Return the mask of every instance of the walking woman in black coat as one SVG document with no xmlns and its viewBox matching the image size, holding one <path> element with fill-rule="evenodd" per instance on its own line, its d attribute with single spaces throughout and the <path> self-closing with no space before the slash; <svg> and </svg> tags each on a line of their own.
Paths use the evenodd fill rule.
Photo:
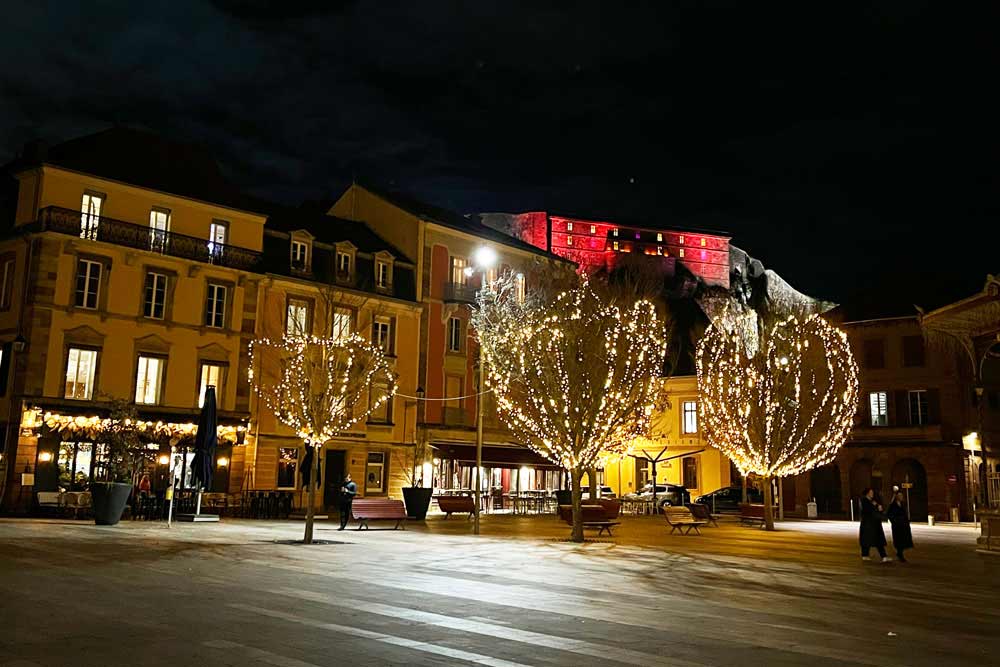
<svg viewBox="0 0 1000 667">
<path fill-rule="evenodd" d="M 886 513 L 891 525 L 893 546 L 898 560 L 905 563 L 904 550 L 913 548 L 912 535 L 904 496 L 902 491 L 897 491 Z"/>
<path fill-rule="evenodd" d="M 866 561 L 870 560 L 869 555 L 872 546 L 877 549 L 883 563 L 891 562 L 891 558 L 887 556 L 885 548 L 886 541 L 882 523 L 882 507 L 875 501 L 873 488 L 865 488 L 861 498 L 861 519 L 859 531 L 859 538 L 861 549 L 862 559 Z"/>
</svg>

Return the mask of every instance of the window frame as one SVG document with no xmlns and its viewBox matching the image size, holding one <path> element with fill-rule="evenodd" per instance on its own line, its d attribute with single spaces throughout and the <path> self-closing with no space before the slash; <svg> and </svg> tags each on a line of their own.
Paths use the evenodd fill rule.
<svg viewBox="0 0 1000 667">
<path fill-rule="evenodd" d="M 889 424 L 888 411 L 888 390 L 876 390 L 868 392 L 869 425 L 872 427 L 887 427 Z M 873 404 L 872 398 L 878 396 L 877 402 Z"/>
<path fill-rule="evenodd" d="M 227 317 L 226 313 L 229 302 L 229 285 L 221 282 L 215 282 L 210 280 L 206 282 L 204 317 L 204 326 L 215 329 L 225 329 L 227 324 Z M 215 305 L 219 299 L 213 299 L 211 295 L 213 291 L 219 289 L 223 290 L 223 296 L 221 306 L 219 309 L 209 307 L 210 304 Z M 221 316 L 221 324 L 215 324 L 215 316 Z"/>
<path fill-rule="evenodd" d="M 372 495 L 384 495 L 387 493 L 386 474 L 388 467 L 388 458 L 389 456 L 387 452 L 368 452 L 365 461 L 365 496 Z M 377 487 L 369 486 L 369 477 L 373 469 L 378 469 L 379 473 L 379 482 Z M 376 462 L 372 461 L 372 455 L 380 457 L 380 461 Z"/>
<path fill-rule="evenodd" d="M 74 284 L 74 297 L 73 302 L 74 308 L 78 308 L 88 310 L 99 310 L 101 305 L 101 292 L 104 279 L 105 263 L 95 258 L 78 256 Z M 89 267 L 98 266 L 96 288 L 93 294 L 93 306 L 88 305 L 89 288 L 91 280 L 91 274 Z M 84 282 L 83 303 L 79 303 L 81 293 L 79 289 L 79 283 L 81 276 L 81 269 L 85 264 L 88 268 Z"/>
<path fill-rule="evenodd" d="M 697 400 L 687 400 L 681 402 L 681 426 L 682 434 L 687 435 L 696 435 L 699 433 L 698 404 Z M 693 420 L 693 430 L 690 430 L 689 421 L 689 415 Z M 688 406 L 692 406 L 690 410 Z"/>
<path fill-rule="evenodd" d="M 163 401 L 163 391 L 166 375 L 167 357 L 162 355 L 145 352 L 140 352 L 136 354 L 136 359 L 133 388 L 133 402 L 137 405 L 161 405 Z M 150 361 L 155 361 L 157 368 L 153 401 L 139 400 L 140 394 L 139 390 L 140 378 L 140 370 L 143 364 L 143 360 L 146 360 L 146 365 L 147 371 L 146 378 L 148 382 L 148 370 Z"/>
<path fill-rule="evenodd" d="M 331 313 L 330 332 L 330 337 L 338 340 L 342 338 L 347 338 L 353 334 L 355 327 L 355 311 L 349 307 L 341 306 L 334 306 Z M 337 330 L 338 321 L 342 321 L 341 316 L 346 319 L 347 325 L 347 329 L 346 333 L 342 332 L 338 337 Z"/>
<path fill-rule="evenodd" d="M 285 335 L 293 334 L 290 330 L 290 325 L 292 322 L 292 309 L 304 311 L 304 321 L 301 332 L 296 332 L 297 335 L 310 335 L 312 331 L 312 302 L 304 298 L 292 295 L 286 296 L 285 321 Z M 298 326 L 298 318 L 296 318 L 296 326 Z"/>
<path fill-rule="evenodd" d="M 143 300 L 142 313 L 144 318 L 158 320 L 162 320 L 166 319 L 168 293 L 170 282 L 168 274 L 152 269 L 148 269 L 145 276 L 143 290 Z M 155 310 L 156 304 L 155 299 L 157 278 L 162 278 L 163 282 L 162 291 L 162 302 L 160 305 L 161 312 L 159 316 L 155 315 Z M 152 287 L 154 298 L 152 302 L 149 298 L 150 290 L 149 278 L 153 278 L 153 283 Z"/>
<path fill-rule="evenodd" d="M 448 320 L 447 331 L 447 350 L 451 353 L 462 353 L 464 349 L 463 340 L 463 322 L 460 317 L 450 316 Z"/>
<path fill-rule="evenodd" d="M 910 426 L 925 426 L 930 424 L 929 416 L 930 406 L 929 392 L 925 389 L 916 389 L 914 390 L 907 390 L 907 398 L 909 421 Z M 916 405 L 917 409 L 917 419 L 914 418 L 914 400 L 915 396 L 917 401 Z"/>
<path fill-rule="evenodd" d="M 207 359 L 199 360 L 198 367 L 197 386 L 197 400 L 196 404 L 198 408 L 203 407 L 205 391 L 208 385 L 204 382 L 205 378 L 204 376 L 206 367 L 213 367 L 219 369 L 218 380 L 215 385 L 218 405 L 222 403 L 222 395 L 224 388 L 228 371 L 228 363 Z"/>
<path fill-rule="evenodd" d="M 382 316 L 377 316 L 373 319 L 372 326 L 371 343 L 382 350 L 384 355 L 389 356 L 394 356 L 395 352 L 394 329 L 394 318 Z M 379 339 L 378 331 L 382 327 L 379 325 L 385 325 L 386 329 L 386 345 L 382 345 Z"/>
<path fill-rule="evenodd" d="M 89 401 L 93 399 L 98 381 L 98 367 L 100 360 L 102 349 L 98 347 L 72 344 L 66 346 L 65 350 L 63 368 L 63 398 L 67 400 L 85 400 Z M 70 360 L 70 356 L 74 350 L 80 353 L 85 352 L 94 354 L 88 379 L 89 385 L 87 395 L 83 397 L 79 397 L 68 395 L 67 386 L 69 380 Z M 78 355 L 75 377 L 79 378 L 79 353 Z M 74 380 L 75 385 L 78 380 Z"/>
<path fill-rule="evenodd" d="M 468 283 L 468 275 L 466 275 L 466 270 L 470 265 L 468 258 L 455 255 L 451 255 L 449 263 L 449 279 L 452 284 L 466 286 Z"/>
<path fill-rule="evenodd" d="M 387 290 L 392 288 L 392 262 L 385 259 L 376 259 L 375 266 L 375 284 L 377 289 Z"/>
<path fill-rule="evenodd" d="M 0 269 L 0 311 L 7 311 L 12 308 L 13 302 L 14 287 L 16 280 L 16 255 L 10 254 L 0 258 L 2 265 Z"/>
<path fill-rule="evenodd" d="M 152 206 L 150 210 L 149 219 L 149 250 L 154 253 L 165 254 L 170 233 L 171 211 L 169 208 L 158 206 Z M 159 215 L 164 216 L 164 227 L 162 230 L 158 227 L 154 226 L 154 216 Z"/>
<path fill-rule="evenodd" d="M 230 221 L 221 219 L 214 219 L 210 222 L 208 238 L 206 246 L 208 253 L 209 262 L 214 264 L 221 260 L 225 254 L 225 250 L 230 244 Z M 222 231 L 222 241 L 217 240 L 218 230 Z M 217 249 L 216 244 L 222 246 Z"/>
<path fill-rule="evenodd" d="M 306 272 L 311 271 L 311 243 L 300 237 L 292 237 L 290 240 L 290 266 L 292 270 Z M 296 256 L 298 247 L 302 248 L 302 257 L 300 261 Z"/>
<path fill-rule="evenodd" d="M 80 239 L 97 241 L 98 237 L 101 219 L 104 217 L 104 211 L 107 198 L 107 194 L 91 190 L 85 189 L 81 196 L 81 224 Z M 100 201 L 96 214 L 96 221 L 93 213 L 84 208 L 88 199 Z"/>
<path fill-rule="evenodd" d="M 393 409 L 392 411 L 393 397 L 389 396 L 378 409 L 380 412 L 371 411 L 367 418 L 367 423 L 379 425 L 392 425 Z M 374 401 L 376 388 L 384 388 L 384 392 L 388 395 L 388 385 L 385 383 L 374 383 L 370 386 L 369 393 L 369 410 Z"/>
</svg>

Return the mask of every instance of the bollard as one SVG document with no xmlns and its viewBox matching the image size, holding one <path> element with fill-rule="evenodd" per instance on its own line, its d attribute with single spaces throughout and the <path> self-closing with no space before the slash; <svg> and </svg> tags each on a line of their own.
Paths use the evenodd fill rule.
<svg viewBox="0 0 1000 667">
<path fill-rule="evenodd" d="M 934 527 L 935 523 L 935 519 L 934 515 L 930 514 L 928 514 L 927 520 L 928 526 Z"/>
</svg>

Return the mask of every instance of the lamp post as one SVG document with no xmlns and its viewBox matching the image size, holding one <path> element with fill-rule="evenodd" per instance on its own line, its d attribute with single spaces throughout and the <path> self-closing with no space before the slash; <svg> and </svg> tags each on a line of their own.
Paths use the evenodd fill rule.
<svg viewBox="0 0 1000 667">
<path fill-rule="evenodd" d="M 476 441 L 476 460 L 474 502 L 474 535 L 480 535 L 480 523 L 482 480 L 483 419 L 484 413 L 483 405 L 486 370 L 486 364 L 480 343 L 477 347 L 477 358 L 479 369 L 479 384 L 477 388 Z M 496 264 L 497 254 L 493 249 L 487 246 L 482 246 L 475 251 L 473 258 L 473 267 L 467 268 L 467 275 L 471 275 L 475 270 L 481 274 L 481 284 L 480 291 L 490 289 L 487 279 L 487 272 Z"/>
</svg>

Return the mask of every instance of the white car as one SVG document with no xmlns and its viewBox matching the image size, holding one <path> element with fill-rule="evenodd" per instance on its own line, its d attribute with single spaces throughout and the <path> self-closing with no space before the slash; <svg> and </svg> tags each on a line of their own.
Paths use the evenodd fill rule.
<svg viewBox="0 0 1000 667">
<path fill-rule="evenodd" d="M 599 489 L 599 497 L 605 499 L 612 499 L 616 497 L 616 495 L 610 486 L 601 486 Z M 582 492 L 582 500 L 589 500 L 590 496 L 589 488 L 585 488 Z"/>
</svg>

